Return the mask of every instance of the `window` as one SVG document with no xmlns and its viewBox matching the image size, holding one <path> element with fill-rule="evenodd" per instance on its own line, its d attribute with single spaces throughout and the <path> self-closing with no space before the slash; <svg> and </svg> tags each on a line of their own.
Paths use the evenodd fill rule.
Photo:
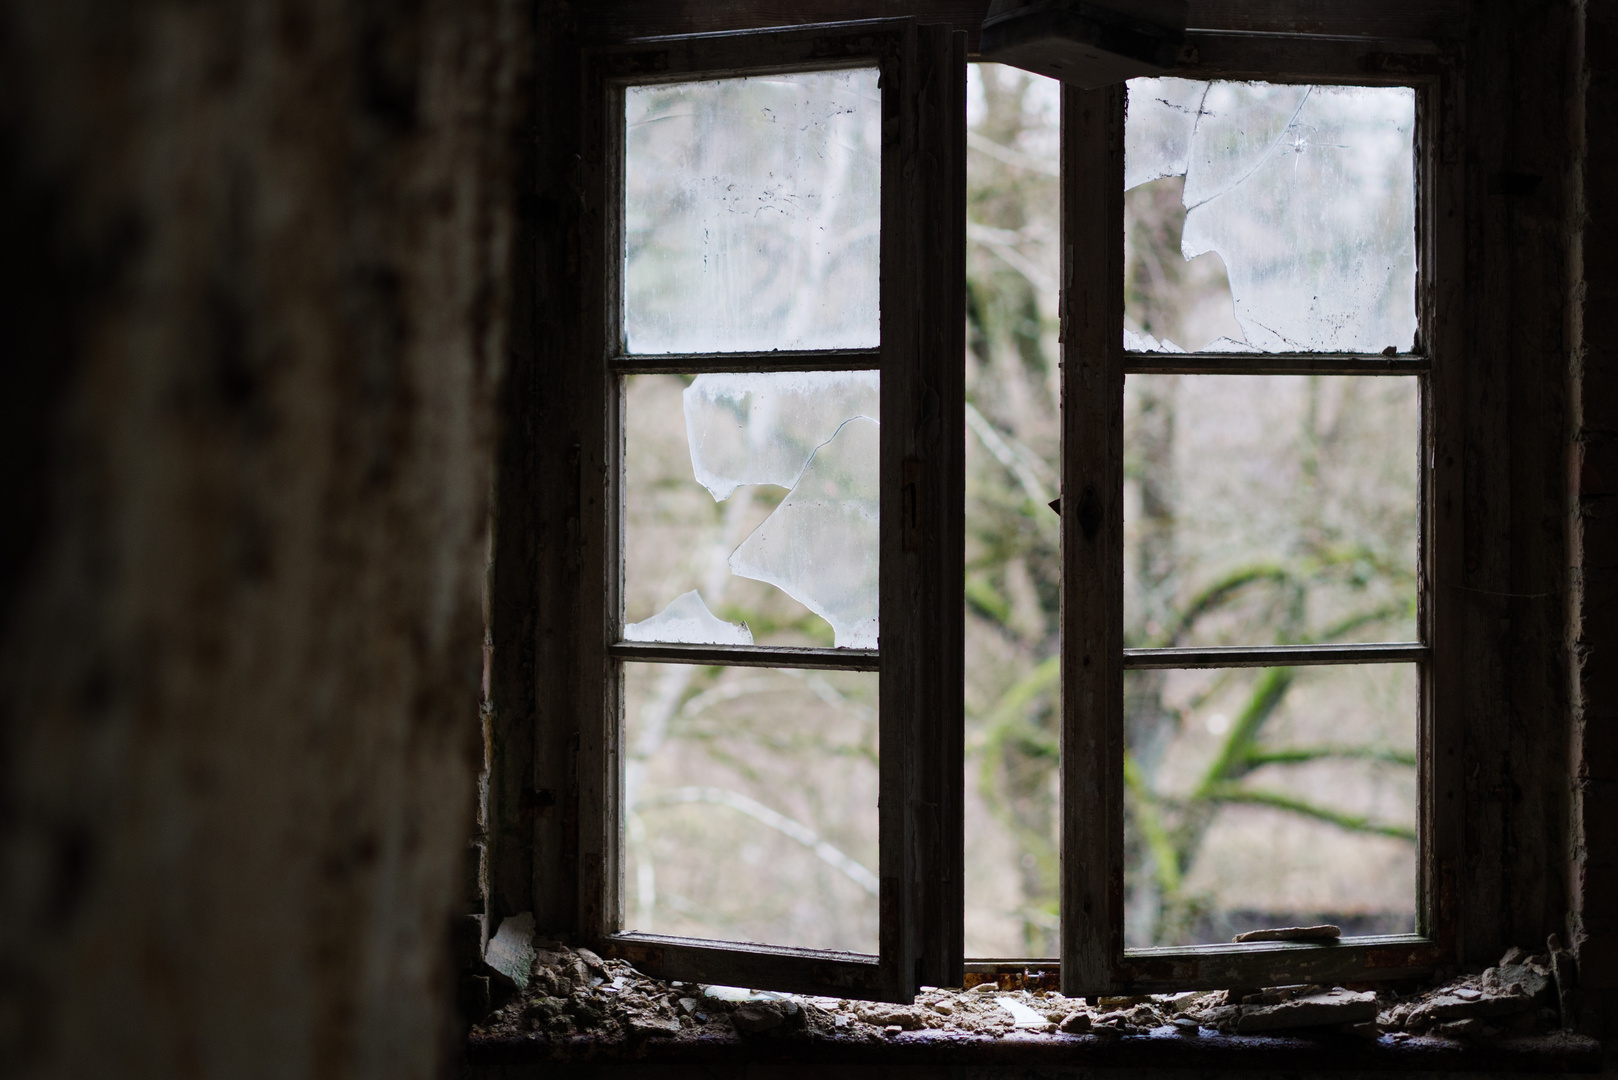
<svg viewBox="0 0 1618 1080">
<path fill-rule="evenodd" d="M 593 938 L 657 974 L 859 996 L 910 996 L 918 985 L 961 981 L 959 895 L 960 657 L 960 458 L 961 302 L 964 34 L 892 19 L 768 33 L 643 41 L 588 58 L 584 192 L 593 229 L 585 262 L 586 345 L 605 490 L 580 526 L 599 530 L 577 582 L 579 604 L 608 602 L 588 631 L 579 757 L 600 789 L 580 803 L 580 855 Z M 667 736 L 677 725 L 714 753 L 686 753 Z"/>
<path fill-rule="evenodd" d="M 1064 92 L 1064 419 L 1063 863 L 1062 984 L 1068 994 L 1371 980 L 1432 968 L 1453 950 L 1454 781 L 1444 773 L 1454 730 L 1445 611 L 1430 583 L 1449 542 L 1442 447 L 1455 375 L 1442 282 L 1455 273 L 1443 144 L 1445 85 L 1437 69 L 1367 79 L 1364 67 L 1307 58 L 1301 50 L 1265 72 L 1232 63 L 1212 80 L 1137 80 L 1128 87 Z M 1411 926 L 1323 945 L 1291 942 L 1203 945 L 1185 921 L 1165 929 L 1159 900 L 1174 888 L 1185 846 L 1220 802 L 1261 805 L 1414 844 Z M 1195 312 L 1179 310 L 1164 277 L 1126 289 L 1128 198 L 1159 177 L 1182 187 L 1184 255 L 1218 251 L 1229 279 L 1239 337 L 1222 335 Z M 1392 518 L 1381 545 L 1363 543 L 1325 516 L 1346 512 L 1354 493 L 1327 493 L 1321 447 L 1291 447 L 1299 495 L 1264 491 L 1286 463 L 1256 458 L 1290 414 L 1307 416 L 1331 396 L 1361 401 L 1349 419 L 1368 429 L 1339 453 L 1386 461 L 1358 508 Z M 1246 778 L 1255 768 L 1334 758 L 1412 764 L 1415 796 L 1383 801 L 1382 818 L 1320 805 L 1298 781 L 1276 788 Z M 1197 403 L 1203 429 L 1183 432 L 1201 469 L 1175 488 L 1164 482 L 1164 398 L 1176 391 Z M 1151 776 L 1185 716 L 1216 728 L 1190 783 L 1168 797 Z M 1303 679 L 1315 684 L 1289 718 L 1307 746 L 1245 739 Z M 1261 607 L 1201 635 L 1186 616 L 1239 592 Z M 1173 565 L 1192 582 L 1166 579 L 1162 528 L 1176 518 L 1194 550 Z M 1247 444 L 1222 450 L 1209 435 L 1217 414 L 1245 418 Z M 1189 352 L 1148 332 L 1151 328 L 1196 328 Z M 1246 480 L 1219 471 L 1259 465 Z M 1215 713 L 1222 692 L 1237 719 Z"/>
<path fill-rule="evenodd" d="M 1059 171 L 974 131 L 981 150 L 1045 172 L 1060 209 L 1056 262 L 1061 340 L 1060 476 L 966 398 L 967 80 L 964 34 L 908 19 L 624 42 L 585 55 L 576 360 L 553 387 L 578 435 L 545 515 L 554 554 L 540 592 L 576 615 L 566 649 L 552 649 L 537 708 L 552 754 L 578 770 L 558 830 L 539 836 L 539 862 L 571 868 L 572 913 L 550 915 L 654 975 L 858 997 L 901 998 L 995 968 L 996 957 L 968 957 L 962 905 L 975 902 L 965 866 L 962 604 L 1010 608 L 968 561 L 965 454 L 987 452 L 1028 497 L 1059 492 L 1059 544 L 1060 630 L 1034 664 L 1060 737 L 1059 783 L 1048 793 L 1061 848 L 1018 856 L 1060 883 L 1060 906 L 1025 943 L 1023 968 L 1056 968 L 1069 995 L 1401 977 L 1433 968 L 1453 952 L 1454 803 L 1451 614 L 1430 585 L 1459 527 L 1441 512 L 1455 466 L 1444 446 L 1457 369 L 1449 326 L 1455 243 L 1446 68 L 1432 52 L 1384 53 L 1334 40 L 1198 35 L 1199 58 L 1176 77 L 1095 91 L 1060 89 Z M 1244 768 L 1334 758 L 1404 769 L 1405 803 L 1362 814 L 1212 771 L 1198 796 L 1208 807 L 1246 802 L 1416 837 L 1408 856 L 1410 925 L 1340 943 L 1201 944 L 1207 933 L 1162 933 L 1161 904 L 1189 803 L 1143 773 L 1138 717 L 1164 718 L 1178 700 L 1265 696 L 1272 701 L 1376 699 L 1299 726 L 1313 741 L 1243 746 Z M 1174 584 L 1146 562 L 1141 488 L 1161 478 L 1140 400 L 1175 393 L 1268 432 L 1303 415 L 1378 416 L 1336 454 L 1385 456 L 1384 485 L 1361 501 L 1390 519 L 1386 550 L 1309 548 L 1319 581 L 1279 565 L 1225 590 L 1248 607 L 1176 635 L 1144 607 Z M 1235 304 L 1222 332 L 1181 341 L 1175 296 L 1145 284 L 1131 294 L 1127 191 L 1166 181 L 1180 188 L 1185 248 L 1219 252 Z M 1222 454 L 1287 453 L 1291 446 L 1197 447 L 1189 428 L 1184 443 L 1203 465 L 1159 515 L 1226 532 L 1188 553 L 1247 545 L 1246 573 L 1283 531 L 1292 555 L 1326 529 L 1331 453 L 1314 462 L 1315 501 L 1255 503 L 1265 529 L 1234 530 L 1205 513 L 1207 500 L 1252 497 L 1252 485 L 1209 491 Z M 667 739 L 673 723 L 733 764 L 730 784 Z M 978 246 L 1013 267 L 1025 254 L 999 227 L 974 221 Z M 1374 739 L 1326 739 L 1343 711 L 1388 721 Z M 723 847 L 728 866 L 692 859 L 694 844 Z M 1157 800 L 1182 820 L 1126 812 Z M 1331 276 L 1345 234 L 1360 246 Z M 1209 559 L 1197 584 L 1205 593 L 1222 568 Z M 1180 711 L 1211 730 L 1214 709 Z M 1374 207 L 1344 191 L 1381 191 Z"/>
</svg>

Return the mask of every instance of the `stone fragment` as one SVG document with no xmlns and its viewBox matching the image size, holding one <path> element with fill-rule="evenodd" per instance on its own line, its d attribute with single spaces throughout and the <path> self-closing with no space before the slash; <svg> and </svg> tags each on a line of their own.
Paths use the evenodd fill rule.
<svg viewBox="0 0 1618 1080">
<path fill-rule="evenodd" d="M 595 1026 L 605 1020 L 607 1012 L 605 1004 L 583 992 L 574 992 L 568 1000 L 567 1011 L 577 1020 L 581 1027 Z"/>
<path fill-rule="evenodd" d="M 1462 991 L 1470 988 L 1459 987 L 1446 990 L 1428 997 L 1408 1015 L 1405 1026 L 1415 1029 L 1433 1024 L 1472 1018 L 1488 1018 L 1508 1015 L 1529 1010 L 1535 1007 L 1532 999 L 1511 991 L 1481 992 L 1474 995 L 1462 996 Z"/>
<path fill-rule="evenodd" d="M 1058 1023 L 1058 1029 L 1062 1032 L 1068 1034 L 1082 1034 L 1090 1031 L 1092 1027 L 1091 1015 L 1082 1010 L 1074 1010 Z"/>
<path fill-rule="evenodd" d="M 1244 1034 L 1329 1025 L 1341 1025 L 1375 1020 L 1378 1011 L 1375 994 L 1371 992 L 1354 992 L 1342 989 L 1300 996 L 1274 1005 L 1243 1006 L 1235 1027 L 1238 1034 Z"/>
<path fill-rule="evenodd" d="M 1221 1032 L 1228 1033 L 1234 1030 L 1243 1010 L 1241 1005 L 1224 1005 L 1214 1007 L 1206 1012 L 1202 1018 L 1203 1023 Z"/>
<path fill-rule="evenodd" d="M 697 999 L 689 997 L 681 997 L 678 1002 L 678 1007 L 681 1012 L 688 1016 L 695 1017 L 698 1013 L 698 1003 Z"/>
<path fill-rule="evenodd" d="M 677 1019 L 645 1014 L 633 1016 L 629 1020 L 629 1028 L 632 1035 L 639 1037 L 670 1037 L 678 1035 L 682 1028 Z"/>
<path fill-rule="evenodd" d="M 1544 957 L 1532 957 L 1522 956 L 1518 962 L 1508 964 L 1503 957 L 1500 964 L 1485 971 L 1481 981 L 1486 989 L 1501 991 L 1512 991 L 1532 999 L 1537 1004 L 1550 1004 L 1555 992 L 1552 973 Z M 1521 954 L 1522 950 L 1515 948 L 1507 952 L 1509 957 L 1513 952 Z"/>
<path fill-rule="evenodd" d="M 920 1016 L 913 1008 L 889 1003 L 871 1002 L 861 1002 L 854 1005 L 854 1011 L 857 1017 L 866 1023 L 882 1027 L 896 1025 L 904 1029 L 911 1029 L 921 1026 Z"/>
<path fill-rule="evenodd" d="M 781 1026 L 785 1021 L 784 1010 L 771 1002 L 747 1002 L 739 1006 L 730 1013 L 731 1021 L 737 1031 L 745 1033 L 758 1033 Z"/>
<path fill-rule="evenodd" d="M 1200 1026 L 1196 1020 L 1186 1016 L 1178 1016 L 1171 1021 L 1178 1034 L 1195 1036 L 1200 1034 Z"/>
<path fill-rule="evenodd" d="M 1465 1019 L 1440 1023 L 1434 1026 L 1433 1033 L 1449 1038 L 1476 1038 L 1492 1033 L 1493 1029 L 1488 1027 L 1483 1019 L 1474 1017 Z"/>
<path fill-rule="evenodd" d="M 884 1027 L 884 1035 L 891 1037 L 899 1035 L 904 1029 L 902 1025 L 894 1024 Z"/>
<path fill-rule="evenodd" d="M 606 970 L 605 963 L 600 956 L 587 948 L 579 947 L 574 950 L 575 954 L 591 969 L 604 974 Z"/>
</svg>

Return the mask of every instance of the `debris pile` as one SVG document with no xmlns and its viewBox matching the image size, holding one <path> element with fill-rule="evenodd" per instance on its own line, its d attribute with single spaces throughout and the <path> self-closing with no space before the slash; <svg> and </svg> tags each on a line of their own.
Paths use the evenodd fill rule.
<svg viewBox="0 0 1618 1080">
<path fill-rule="evenodd" d="M 877 1042 L 921 1031 L 964 1037 L 1083 1036 L 1094 1038 L 1335 1033 L 1396 1042 L 1421 1037 L 1491 1040 L 1546 1033 L 1562 1028 L 1554 957 L 1512 948 L 1496 966 L 1410 995 L 1317 985 L 1081 1000 L 1042 990 L 1003 990 L 988 982 L 966 990 L 926 989 L 910 1005 L 859 1001 L 653 980 L 623 961 L 602 958 L 590 950 L 532 937 L 531 923 L 508 919 L 486 954 L 509 999 L 474 1029 L 477 1034 L 520 1038 L 616 1040 L 788 1037 Z"/>
</svg>

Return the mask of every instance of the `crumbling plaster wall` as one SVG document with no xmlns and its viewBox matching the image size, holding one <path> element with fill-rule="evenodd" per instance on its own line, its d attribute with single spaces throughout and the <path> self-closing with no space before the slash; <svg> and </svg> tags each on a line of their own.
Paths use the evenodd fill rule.
<svg viewBox="0 0 1618 1080">
<path fill-rule="evenodd" d="M 448 1052 L 453 974 L 447 943 L 471 821 L 486 511 L 495 396 L 508 335 L 514 129 L 531 29 L 519 0 L 119 2 L 0 2 L 0 593 L 0 1076 L 426 1077 Z"/>
<path fill-rule="evenodd" d="M 1581 90 L 1569 115 L 1581 160 L 1570 185 L 1574 241 L 1568 264 L 1575 284 L 1570 311 L 1571 364 L 1570 527 L 1569 557 L 1572 573 L 1569 633 L 1573 661 L 1571 686 L 1574 790 L 1570 932 L 1579 954 L 1581 985 L 1608 998 L 1608 1033 L 1618 1030 L 1618 962 L 1618 122 L 1618 2 L 1590 0 L 1578 4 L 1582 33 L 1575 49 L 1580 61 Z"/>
</svg>

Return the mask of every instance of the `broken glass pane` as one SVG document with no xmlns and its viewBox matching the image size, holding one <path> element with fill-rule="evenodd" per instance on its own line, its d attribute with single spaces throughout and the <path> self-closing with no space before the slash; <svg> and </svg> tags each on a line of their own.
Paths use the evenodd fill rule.
<svg viewBox="0 0 1618 1080">
<path fill-rule="evenodd" d="M 696 479 L 718 500 L 727 500 L 738 486 L 762 484 L 791 488 L 817 448 L 830 439 L 845 420 L 858 416 L 879 420 L 879 377 L 876 371 L 834 372 L 699 374 L 682 395 L 691 460 Z"/>
<path fill-rule="evenodd" d="M 711 613 L 697 590 L 692 590 L 678 597 L 659 613 L 649 619 L 624 625 L 623 638 L 628 641 L 740 645 L 753 645 L 752 633 L 746 623 L 735 624 L 719 619 Z"/>
<path fill-rule="evenodd" d="M 1137 78 L 1128 84 L 1130 110 L 1126 127 L 1126 189 L 1144 192 L 1126 201 L 1127 259 L 1126 324 L 1152 352 L 1149 336 L 1164 350 L 1406 352 L 1415 347 L 1414 90 L 1398 87 L 1311 86 Z M 1201 258 L 1210 265 L 1191 273 L 1183 264 Z"/>
<path fill-rule="evenodd" d="M 626 90 L 623 316 L 625 344 L 631 354 L 874 347 L 879 343 L 879 273 L 881 106 L 877 68 L 863 68 L 633 87 Z"/>
<path fill-rule="evenodd" d="M 730 557 L 729 564 L 734 574 L 774 584 L 826 620 L 833 627 L 836 648 L 876 648 L 878 643 L 879 475 L 879 424 L 867 418 L 857 417 L 846 421 L 829 441 L 817 449 L 787 497 Z"/>
<path fill-rule="evenodd" d="M 628 663 L 624 665 L 624 849 L 623 926 L 631 931 L 875 954 L 879 950 L 878 675 L 866 673 Z"/>
<path fill-rule="evenodd" d="M 1129 947 L 1227 942 L 1237 933 L 1274 927 L 1337 924 L 1346 936 L 1413 932 L 1415 921 L 1418 675 L 1413 664 L 1330 667 L 1130 671 L 1125 679 L 1125 933 Z"/>
<path fill-rule="evenodd" d="M 874 372 L 790 372 L 734 375 L 637 375 L 624 380 L 624 613 L 631 640 L 686 641 L 739 644 L 743 626 L 758 645 L 875 646 L 876 628 L 878 375 Z"/>
<path fill-rule="evenodd" d="M 1131 375 L 1125 379 L 1124 622 L 1127 647 L 1159 647 L 1396 641 L 1416 639 L 1418 500 L 1418 387 L 1413 379 L 1339 376 L 1187 376 Z"/>
<path fill-rule="evenodd" d="M 966 397 L 964 635 L 964 932 L 967 958 L 1055 958 L 1059 951 L 1060 811 L 1060 626 L 1061 567 L 1059 518 L 1047 505 L 1057 495 L 1060 470 L 1059 347 L 1061 84 L 1055 80 L 997 64 L 971 64 L 968 70 L 967 239 L 968 347 L 963 358 Z"/>
</svg>

